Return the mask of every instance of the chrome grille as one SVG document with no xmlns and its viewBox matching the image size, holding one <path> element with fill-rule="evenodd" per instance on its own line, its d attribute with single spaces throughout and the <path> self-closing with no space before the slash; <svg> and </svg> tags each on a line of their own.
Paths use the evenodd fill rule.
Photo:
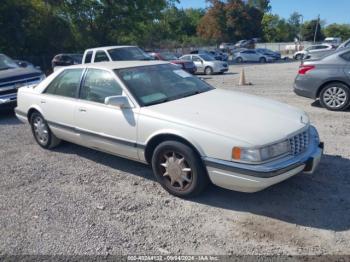
<svg viewBox="0 0 350 262">
<path fill-rule="evenodd" d="M 309 137 L 309 130 L 306 130 L 290 138 L 289 140 L 291 148 L 291 152 L 293 155 L 297 155 L 303 153 L 308 147 L 310 138 Z"/>
</svg>

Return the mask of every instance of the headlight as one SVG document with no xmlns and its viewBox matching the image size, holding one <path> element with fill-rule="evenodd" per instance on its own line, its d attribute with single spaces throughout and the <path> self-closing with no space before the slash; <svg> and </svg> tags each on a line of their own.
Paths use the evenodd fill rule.
<svg viewBox="0 0 350 262">
<path fill-rule="evenodd" d="M 279 143 L 278 143 L 264 147 L 258 148 L 246 148 L 234 147 L 232 150 L 232 159 L 236 161 L 246 162 L 250 162 L 254 163 L 261 162 L 281 156 L 290 153 L 290 145 L 288 141 L 284 141 Z"/>
</svg>

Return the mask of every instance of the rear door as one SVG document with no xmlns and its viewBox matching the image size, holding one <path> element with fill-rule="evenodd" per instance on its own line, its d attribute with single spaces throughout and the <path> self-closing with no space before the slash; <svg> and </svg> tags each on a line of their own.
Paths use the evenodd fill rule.
<svg viewBox="0 0 350 262">
<path fill-rule="evenodd" d="M 60 138 L 70 141 L 74 141 L 76 137 L 74 117 L 74 112 L 77 101 L 77 92 L 78 92 L 82 76 L 84 69 L 66 69 L 58 76 L 50 84 L 41 95 L 40 101 L 40 105 L 43 115 L 53 132 Z"/>
</svg>

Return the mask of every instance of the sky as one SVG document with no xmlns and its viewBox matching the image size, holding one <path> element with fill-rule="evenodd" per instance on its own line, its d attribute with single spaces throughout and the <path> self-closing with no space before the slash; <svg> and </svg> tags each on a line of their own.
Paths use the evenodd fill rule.
<svg viewBox="0 0 350 262">
<path fill-rule="evenodd" d="M 296 11 L 303 15 L 305 20 L 309 20 L 317 18 L 318 14 L 327 24 L 336 23 L 346 23 L 350 24 L 350 0 L 271 0 L 272 13 L 280 15 L 281 17 L 288 18 L 292 12 Z M 180 0 L 180 4 L 178 4 L 179 7 L 188 8 L 205 8 L 207 5 L 205 0 Z"/>
</svg>

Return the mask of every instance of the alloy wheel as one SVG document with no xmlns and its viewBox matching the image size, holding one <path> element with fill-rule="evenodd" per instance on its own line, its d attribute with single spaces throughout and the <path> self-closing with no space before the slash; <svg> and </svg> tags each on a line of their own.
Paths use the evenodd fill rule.
<svg viewBox="0 0 350 262">
<path fill-rule="evenodd" d="M 40 144 L 45 145 L 48 143 L 49 137 L 49 132 L 48 128 L 46 124 L 41 116 L 36 116 L 33 121 L 33 128 L 35 136 Z"/>
<path fill-rule="evenodd" d="M 192 170 L 190 166 L 184 156 L 177 152 L 173 151 L 166 151 L 162 156 L 159 164 L 161 167 L 161 172 L 163 177 L 168 185 L 174 190 L 179 191 L 183 191 L 187 189 L 191 184 L 193 179 L 192 174 Z"/>
<path fill-rule="evenodd" d="M 347 99 L 347 95 L 346 91 L 342 88 L 340 87 L 335 86 L 328 88 L 323 94 L 323 99 L 325 104 L 331 108 L 332 108 L 336 109 L 341 107 L 346 103 Z"/>
</svg>

